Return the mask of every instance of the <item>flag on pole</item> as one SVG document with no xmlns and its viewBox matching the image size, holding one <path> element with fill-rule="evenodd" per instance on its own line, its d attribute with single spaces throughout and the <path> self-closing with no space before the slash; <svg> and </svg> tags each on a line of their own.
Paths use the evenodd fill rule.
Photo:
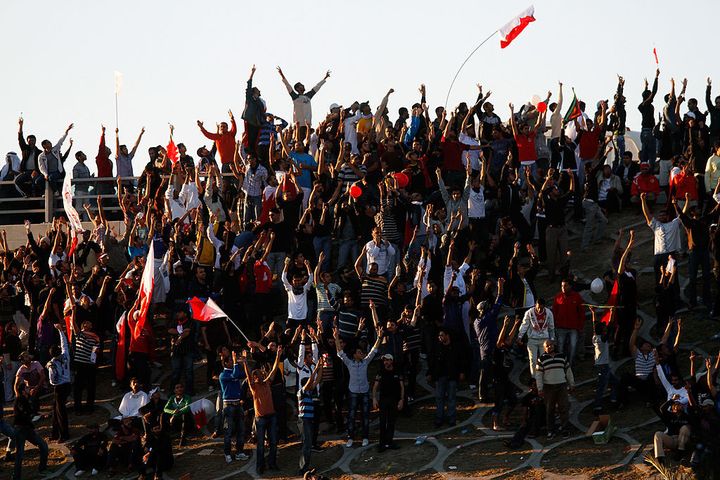
<svg viewBox="0 0 720 480">
<path fill-rule="evenodd" d="M 192 313 L 192 317 L 197 320 L 203 322 L 208 322 L 213 319 L 218 318 L 226 318 L 229 316 L 210 298 L 208 298 L 207 302 L 203 302 L 203 300 L 197 297 L 194 297 L 186 302 L 191 306 Z"/>
<path fill-rule="evenodd" d="M 526 28 L 528 24 L 535 21 L 534 14 L 534 7 L 532 5 L 525 10 L 509 22 L 499 29 L 500 37 L 500 45 L 503 49 L 510 45 L 511 42 Z"/>
<path fill-rule="evenodd" d="M 582 112 L 580 109 L 579 105 L 574 89 L 573 90 L 573 97 L 568 109 L 564 117 L 564 123 L 566 124 L 575 119 L 582 116 Z"/>
<path fill-rule="evenodd" d="M 619 284 L 617 278 L 614 282 L 610 295 L 606 303 L 608 307 L 617 307 L 619 288 Z M 612 308 L 609 308 L 603 315 L 600 321 L 606 325 L 610 323 L 613 311 Z"/>
<path fill-rule="evenodd" d="M 179 152 L 177 147 L 171 135 L 169 143 L 166 148 L 168 157 L 172 162 L 174 165 L 179 159 Z"/>
<path fill-rule="evenodd" d="M 114 73 L 115 85 L 115 95 L 119 95 L 122 89 L 123 81 L 123 75 L 120 71 L 115 71 Z"/>
<path fill-rule="evenodd" d="M 145 264 L 138 293 L 139 297 L 139 315 L 133 331 L 133 339 L 139 339 L 147 321 L 147 315 L 152 299 L 152 295 L 154 283 L 155 271 L 154 240 L 151 240 L 148 253 L 146 257 Z"/>
<path fill-rule="evenodd" d="M 70 234 L 71 242 L 67 257 L 72 258 L 78 244 L 78 237 L 77 233 L 84 230 L 81 221 L 79 214 L 73 205 L 73 199 L 71 183 L 72 179 L 72 169 L 68 169 L 68 170 L 63 181 L 62 192 L 63 207 L 70 226 Z"/>
<path fill-rule="evenodd" d="M 653 49 L 653 54 L 655 59 L 656 65 L 659 65 L 659 62 L 657 52 L 655 46 Z"/>
<path fill-rule="evenodd" d="M 126 313 L 123 313 L 116 324 L 116 330 L 118 334 L 115 356 L 115 378 L 120 381 L 125 378 L 126 370 L 126 362 L 128 342 L 126 340 L 126 334 L 127 324 Z"/>
<path fill-rule="evenodd" d="M 195 425 L 198 430 L 202 429 L 216 413 L 215 403 L 205 398 L 202 398 L 190 404 L 189 407 L 194 419 Z"/>
</svg>

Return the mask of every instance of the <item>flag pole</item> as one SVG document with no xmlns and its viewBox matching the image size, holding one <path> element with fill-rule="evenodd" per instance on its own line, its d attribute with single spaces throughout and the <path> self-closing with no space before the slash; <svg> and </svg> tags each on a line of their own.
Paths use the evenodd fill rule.
<svg viewBox="0 0 720 480">
<path fill-rule="evenodd" d="M 116 126 L 116 130 L 119 129 L 119 125 L 118 118 L 119 118 L 118 113 L 118 93 L 116 88 L 115 95 L 115 108 Z"/>
<path fill-rule="evenodd" d="M 238 330 L 248 343 L 249 342 L 251 341 L 249 339 L 245 334 L 240 328 L 230 317 L 226 317 L 229 322 Z"/>
<path fill-rule="evenodd" d="M 448 99 L 449 101 L 449 96 L 456 80 L 459 74 L 465 65 L 469 60 L 476 52 L 479 48 L 492 38 L 500 30 L 495 30 L 474 49 L 467 57 L 463 62 L 456 73 L 452 81 L 447 94 L 445 102 L 445 109 L 447 109 Z"/>
</svg>

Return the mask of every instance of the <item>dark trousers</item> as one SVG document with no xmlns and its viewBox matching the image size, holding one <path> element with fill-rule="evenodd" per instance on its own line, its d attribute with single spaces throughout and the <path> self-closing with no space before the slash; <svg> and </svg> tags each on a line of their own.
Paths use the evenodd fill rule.
<svg viewBox="0 0 720 480">
<path fill-rule="evenodd" d="M 107 453 L 103 450 L 83 448 L 75 451 L 73 455 L 73 460 L 75 464 L 76 470 L 88 470 L 93 469 L 101 470 L 106 465 L 107 459 Z"/>
<path fill-rule="evenodd" d="M 194 388 L 194 377 L 193 362 L 194 358 L 192 353 L 187 353 L 185 354 L 175 354 L 171 356 L 172 373 L 171 378 L 171 385 L 173 386 L 179 383 L 181 379 L 184 375 L 185 383 L 185 392 L 193 396 Z"/>
<path fill-rule="evenodd" d="M 148 354 L 139 352 L 131 352 L 129 355 L 129 361 L 130 373 L 129 377 L 136 377 L 144 390 L 149 391 L 151 379 L 151 368 Z"/>
<path fill-rule="evenodd" d="M 231 455 L 232 445 L 232 438 L 235 437 L 236 441 L 236 449 L 237 453 L 242 453 L 244 445 L 244 410 L 238 402 L 237 404 L 226 404 L 223 409 L 222 413 L 224 432 L 224 455 Z"/>
<path fill-rule="evenodd" d="M 417 381 L 417 376 L 420 364 L 420 353 L 419 349 L 404 352 L 405 364 L 405 368 L 408 384 L 406 392 L 406 396 L 415 397 L 415 393 Z"/>
<path fill-rule="evenodd" d="M 256 436 L 257 443 L 256 450 L 256 470 L 259 471 L 265 468 L 265 459 L 264 452 L 266 435 L 269 441 L 269 452 L 267 462 L 270 467 L 276 466 L 277 454 L 277 419 L 275 414 L 255 418 Z"/>
<path fill-rule="evenodd" d="M 52 430 L 51 439 L 61 439 L 65 440 L 69 438 L 68 416 L 67 412 L 66 403 L 71 390 L 71 383 L 66 383 L 64 384 L 54 386 L 54 400 L 52 414 Z"/>
<path fill-rule="evenodd" d="M 322 383 L 321 389 L 322 401 L 324 409 L 324 415 L 327 422 L 330 423 L 334 422 L 338 431 L 344 430 L 344 422 L 342 413 L 345 394 L 347 386 L 343 386 L 339 380 L 334 380 Z"/>
<path fill-rule="evenodd" d="M 48 447 L 46 443 L 33 427 L 16 427 L 15 446 L 15 462 L 12 480 L 22 480 L 22 463 L 24 455 L 25 443 L 27 441 L 38 447 L 40 453 L 39 470 L 43 470 L 47 467 L 48 451 Z"/>
<path fill-rule="evenodd" d="M 74 402 L 74 408 L 76 412 L 82 411 L 82 395 L 84 390 L 87 390 L 87 397 L 86 406 L 89 411 L 93 411 L 96 391 L 97 365 L 77 362 L 75 366 L 76 370 L 73 392 Z"/>
<path fill-rule="evenodd" d="M 628 403 L 629 399 L 629 387 L 632 387 L 636 391 L 636 395 L 643 401 L 647 403 L 652 403 L 655 391 L 655 384 L 652 374 L 644 379 L 630 373 L 626 373 L 621 377 L 618 394 L 619 402 L 624 403 Z"/>
<path fill-rule="evenodd" d="M 314 436 L 316 429 L 314 418 L 302 417 L 304 418 L 298 418 L 298 429 L 301 434 L 302 440 L 302 447 L 299 462 L 299 466 L 300 470 L 304 470 L 309 469 Z"/>
<path fill-rule="evenodd" d="M 710 306 L 711 299 L 710 276 L 710 255 L 707 248 L 702 249 L 696 248 L 690 251 L 688 259 L 689 277 L 689 281 L 686 292 L 690 305 L 695 305 L 697 301 L 697 289 L 696 285 L 697 281 L 698 270 L 702 267 L 702 301 L 706 306 Z"/>
<path fill-rule="evenodd" d="M 170 426 L 173 431 L 180 431 L 181 437 L 185 437 L 187 433 L 191 432 L 194 428 L 194 420 L 192 415 L 189 411 L 183 414 L 171 415 L 166 414 L 165 424 Z"/>
<path fill-rule="evenodd" d="M 349 398 L 350 402 L 348 414 L 347 425 L 348 438 L 352 440 L 355 430 L 355 416 L 358 409 L 361 409 L 362 437 L 364 439 L 369 437 L 369 409 L 370 411 L 369 393 L 355 393 L 349 392 L 350 397 Z"/>
<path fill-rule="evenodd" d="M 397 410 L 398 400 L 390 398 L 391 399 L 380 399 L 379 406 L 379 424 L 380 433 L 379 446 L 389 446 L 393 444 L 395 428 L 395 424 L 397 416 Z"/>
<path fill-rule="evenodd" d="M 568 423 L 569 413 L 569 401 L 566 382 L 561 384 L 548 384 L 544 385 L 544 393 L 546 412 L 546 423 L 548 432 L 554 431 L 555 419 L 556 410 L 560 418 L 560 428 L 564 429 Z"/>
</svg>

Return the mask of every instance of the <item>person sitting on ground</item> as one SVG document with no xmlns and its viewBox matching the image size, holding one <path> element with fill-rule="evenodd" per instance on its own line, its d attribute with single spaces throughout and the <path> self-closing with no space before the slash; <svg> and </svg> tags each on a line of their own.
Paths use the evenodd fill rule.
<svg viewBox="0 0 720 480">
<path fill-rule="evenodd" d="M 75 474 L 76 478 L 82 476 L 87 470 L 91 470 L 91 475 L 95 475 L 106 466 L 107 458 L 107 438 L 104 433 L 100 432 L 98 424 L 91 424 L 87 426 L 89 432 L 84 435 L 72 446 L 71 451 L 76 470 Z"/>
<path fill-rule="evenodd" d="M 685 455 L 691 432 L 689 417 L 683 408 L 685 404 L 680 401 L 681 397 L 676 394 L 673 398 L 666 401 L 660 408 L 661 418 L 666 428 L 665 432 L 657 431 L 654 435 L 654 456 L 660 464 L 664 463 L 666 449 L 675 451 L 675 459 L 679 460 Z"/>
<path fill-rule="evenodd" d="M 187 443 L 187 433 L 194 427 L 194 420 L 190 409 L 191 397 L 185 393 L 184 387 L 180 382 L 174 386 L 174 395 L 169 398 L 165 406 L 164 411 L 169 427 L 175 430 L 180 430 L 180 437 L 179 446 L 185 446 Z"/>
</svg>

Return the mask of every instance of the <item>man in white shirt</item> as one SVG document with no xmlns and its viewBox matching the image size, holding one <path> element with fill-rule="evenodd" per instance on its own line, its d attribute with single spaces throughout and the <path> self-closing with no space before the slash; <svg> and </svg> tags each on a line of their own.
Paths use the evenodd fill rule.
<svg viewBox="0 0 720 480">
<path fill-rule="evenodd" d="M 364 248 L 366 259 L 366 270 L 369 274 L 371 264 L 376 263 L 378 267 L 377 275 L 386 275 L 390 272 L 394 272 L 396 250 L 387 240 L 382 239 L 382 231 L 380 227 L 375 227 L 372 231 L 372 235 L 373 239 L 366 244 Z"/>
<path fill-rule="evenodd" d="M 307 270 L 308 279 L 303 286 L 303 276 L 297 274 L 293 276 L 291 284 L 287 278 L 287 273 L 290 263 L 290 258 L 286 256 L 284 267 L 281 276 L 282 282 L 288 295 L 288 318 L 287 325 L 292 331 L 299 325 L 305 325 L 307 322 L 308 311 L 307 294 L 314 286 L 312 273 L 309 261 L 305 260 L 304 264 Z"/>
<path fill-rule="evenodd" d="M 667 213 L 664 209 L 659 212 L 655 219 L 647 205 L 646 196 L 648 195 L 644 192 L 640 194 L 642 210 L 647 224 L 654 232 L 654 259 L 655 281 L 657 283 L 660 277 L 660 267 L 666 265 L 670 254 L 677 252 L 681 249 L 681 232 L 683 228 L 679 216 L 669 222 Z"/>
<path fill-rule="evenodd" d="M 118 410 L 123 417 L 140 417 L 139 409 L 148 403 L 149 399 L 148 395 L 144 391 L 140 390 L 140 385 L 138 379 L 134 377 L 130 379 L 130 385 L 131 391 L 125 394 L 122 399 Z"/>
</svg>

